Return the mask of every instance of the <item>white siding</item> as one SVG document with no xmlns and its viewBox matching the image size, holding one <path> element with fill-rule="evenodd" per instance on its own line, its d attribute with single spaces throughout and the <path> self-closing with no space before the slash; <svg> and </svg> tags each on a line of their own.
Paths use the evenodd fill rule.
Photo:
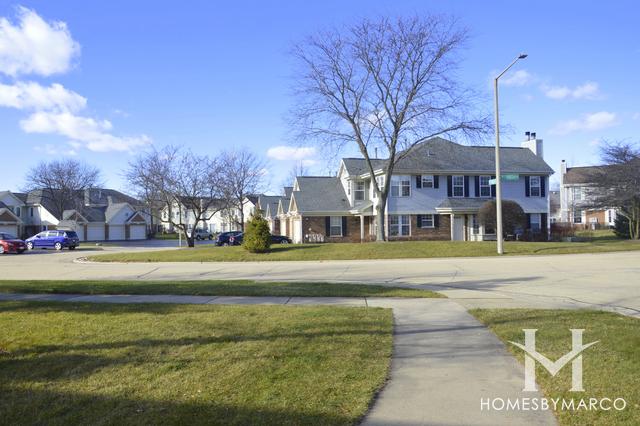
<svg viewBox="0 0 640 426">
<path fill-rule="evenodd" d="M 105 239 L 105 228 L 104 224 L 89 224 L 87 228 L 87 241 L 101 241 Z"/>
<path fill-rule="evenodd" d="M 146 225 L 131 225 L 130 228 L 130 240 L 139 240 L 146 239 Z"/>
<path fill-rule="evenodd" d="M 109 225 L 109 240 L 125 240 L 125 226 L 123 225 Z"/>
</svg>

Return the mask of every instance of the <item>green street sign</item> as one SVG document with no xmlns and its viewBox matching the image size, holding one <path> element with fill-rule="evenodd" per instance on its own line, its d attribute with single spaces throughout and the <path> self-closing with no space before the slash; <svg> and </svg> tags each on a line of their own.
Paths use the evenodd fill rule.
<svg viewBox="0 0 640 426">
<path fill-rule="evenodd" d="M 502 177 L 502 181 L 518 181 L 519 179 L 519 175 L 517 174 L 504 174 L 500 177 Z M 497 183 L 497 179 L 494 178 L 489 180 L 489 185 L 494 185 Z"/>
</svg>

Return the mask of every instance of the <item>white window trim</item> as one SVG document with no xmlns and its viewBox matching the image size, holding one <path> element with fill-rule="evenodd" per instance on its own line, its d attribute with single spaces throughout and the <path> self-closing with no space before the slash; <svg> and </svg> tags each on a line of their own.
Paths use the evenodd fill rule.
<svg viewBox="0 0 640 426">
<path fill-rule="evenodd" d="M 420 229 L 431 229 L 435 228 L 435 215 L 433 214 L 423 214 L 422 217 Z M 431 225 L 427 226 L 425 226 L 425 218 L 428 216 L 432 217 L 431 218 Z"/>
<path fill-rule="evenodd" d="M 389 215 L 389 236 L 396 237 L 400 237 L 411 236 L 411 220 L 410 215 Z M 408 234 L 402 234 L 402 228 L 406 226 L 408 227 Z M 398 219 L 398 224 L 391 224 L 391 217 Z M 397 227 L 398 233 L 394 235 L 391 231 L 392 227 Z M 407 221 L 406 225 L 400 218 L 406 218 Z"/>
<path fill-rule="evenodd" d="M 330 216 L 329 231 L 329 237 L 342 237 L 343 235 L 342 222 L 342 216 Z M 339 228 L 340 230 L 339 234 L 334 234 L 333 230 L 335 229 L 333 228 Z M 338 218 L 339 225 L 337 225 L 333 224 L 334 219 Z"/>
<path fill-rule="evenodd" d="M 354 200 L 357 201 L 365 201 L 366 199 L 366 183 L 363 181 L 358 181 L 354 182 Z M 362 189 L 358 189 L 358 185 L 362 184 Z M 361 199 L 357 198 L 359 193 L 361 193 Z"/>
<path fill-rule="evenodd" d="M 376 176 L 375 179 L 377 183 L 378 189 L 382 190 L 384 186 L 385 182 L 385 180 L 384 176 Z M 375 199 L 377 198 L 377 193 L 376 193 L 374 185 L 372 183 L 371 187 L 372 193 L 372 198 Z"/>
<path fill-rule="evenodd" d="M 479 192 L 481 192 L 477 195 L 482 198 L 490 198 L 491 196 L 491 186 L 490 182 L 491 176 L 487 175 L 482 175 L 484 176 L 479 176 Z M 483 188 L 487 188 L 488 194 L 483 196 L 482 192 Z M 487 178 L 487 184 L 485 185 L 484 186 L 482 182 L 483 178 Z"/>
<path fill-rule="evenodd" d="M 539 176 L 531 176 L 529 180 L 529 195 L 532 197 L 541 197 L 541 179 L 543 179 Z M 537 185 L 533 185 L 533 179 L 537 179 Z M 534 195 L 533 191 L 535 187 L 536 190 L 537 188 L 537 195 Z"/>
<path fill-rule="evenodd" d="M 434 188 L 435 183 L 434 182 L 435 180 L 433 175 L 422 175 L 421 180 L 421 187 L 430 189 Z"/>
<path fill-rule="evenodd" d="M 541 214 L 537 213 L 531 213 L 530 216 L 531 230 L 534 231 L 540 231 L 542 228 L 542 219 Z M 537 224 L 537 228 L 534 227 L 534 224 Z M 534 221 L 534 216 L 536 219 L 536 221 Z"/>
<path fill-rule="evenodd" d="M 452 189 L 451 191 L 452 197 L 457 198 L 464 198 L 464 191 L 465 187 L 464 182 L 464 175 L 453 175 L 452 178 Z M 455 192 L 456 187 L 461 188 L 462 190 L 462 194 L 460 195 L 456 195 Z M 461 178 L 462 182 L 462 184 L 460 185 L 455 185 L 456 177 Z"/>
<path fill-rule="evenodd" d="M 402 178 L 391 182 L 390 195 L 395 198 L 404 198 L 411 197 L 411 179 L 407 178 Z M 393 191 L 394 187 L 398 187 L 398 194 L 394 196 Z M 403 188 L 408 188 L 408 195 L 403 195 Z"/>
</svg>

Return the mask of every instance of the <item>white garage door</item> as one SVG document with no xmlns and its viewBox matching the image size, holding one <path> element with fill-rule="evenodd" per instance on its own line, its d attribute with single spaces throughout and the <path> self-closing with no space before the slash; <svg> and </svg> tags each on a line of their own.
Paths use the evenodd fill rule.
<svg viewBox="0 0 640 426">
<path fill-rule="evenodd" d="M 109 240 L 125 240 L 125 226 L 123 225 L 110 225 L 109 228 Z"/>
<path fill-rule="evenodd" d="M 80 241 L 86 241 L 84 233 L 84 225 L 82 224 L 76 224 L 73 228 L 73 229 L 76 233 L 77 234 Z"/>
<path fill-rule="evenodd" d="M 130 239 L 133 240 L 137 240 L 146 239 L 146 225 L 131 225 L 130 228 Z"/>
<path fill-rule="evenodd" d="M 105 239 L 104 230 L 105 229 L 104 225 L 100 224 L 101 225 L 88 225 L 87 230 L 87 241 L 101 241 Z"/>
<path fill-rule="evenodd" d="M 294 243 L 302 243 L 302 229 L 301 220 L 299 219 L 294 219 L 293 222 L 292 226 L 293 226 L 292 232 L 293 236 L 292 238 Z"/>
<path fill-rule="evenodd" d="M 0 232 L 10 234 L 14 236 L 18 236 L 18 229 L 17 225 L 0 225 Z"/>
</svg>

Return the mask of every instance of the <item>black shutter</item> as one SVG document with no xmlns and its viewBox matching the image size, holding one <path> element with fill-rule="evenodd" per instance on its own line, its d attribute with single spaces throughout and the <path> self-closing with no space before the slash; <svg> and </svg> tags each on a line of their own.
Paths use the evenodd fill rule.
<svg viewBox="0 0 640 426">
<path fill-rule="evenodd" d="M 434 188 L 437 189 L 439 188 L 439 177 L 438 175 L 434 175 L 433 177 L 434 181 Z"/>
<path fill-rule="evenodd" d="M 475 176 L 475 195 L 476 197 L 480 197 L 480 178 L 479 176 Z"/>
<path fill-rule="evenodd" d="M 496 185 L 494 184 L 490 186 L 491 190 L 491 197 L 495 198 L 496 196 Z M 492 174 L 491 179 L 495 179 L 495 175 L 494 177 Z"/>
<path fill-rule="evenodd" d="M 330 216 L 326 216 L 325 219 L 325 233 L 328 238 L 330 235 Z"/>
<path fill-rule="evenodd" d="M 416 188 L 422 188 L 422 176 L 420 175 L 416 175 Z"/>
<path fill-rule="evenodd" d="M 526 197 L 530 197 L 530 176 L 525 176 L 525 195 Z"/>
<path fill-rule="evenodd" d="M 435 214 L 433 215 L 434 221 L 434 227 L 437 228 L 439 227 L 439 214 Z"/>
<path fill-rule="evenodd" d="M 452 176 L 448 175 L 450 176 L 447 176 L 447 193 L 448 197 L 452 197 Z"/>
<path fill-rule="evenodd" d="M 547 220 L 548 216 L 547 213 L 542 213 L 541 216 L 541 228 L 545 230 L 547 230 Z"/>
<path fill-rule="evenodd" d="M 347 236 L 347 216 L 342 216 L 342 237 Z"/>
<path fill-rule="evenodd" d="M 464 175 L 464 197 L 469 197 L 469 176 Z"/>
<path fill-rule="evenodd" d="M 419 228 L 423 227 L 422 226 L 423 215 L 417 215 L 417 227 Z"/>
<path fill-rule="evenodd" d="M 546 197 L 546 177 L 544 176 L 540 176 L 540 189 L 541 197 Z"/>
<path fill-rule="evenodd" d="M 530 230 L 531 228 L 531 214 L 526 214 L 527 225 L 527 229 Z"/>
</svg>

